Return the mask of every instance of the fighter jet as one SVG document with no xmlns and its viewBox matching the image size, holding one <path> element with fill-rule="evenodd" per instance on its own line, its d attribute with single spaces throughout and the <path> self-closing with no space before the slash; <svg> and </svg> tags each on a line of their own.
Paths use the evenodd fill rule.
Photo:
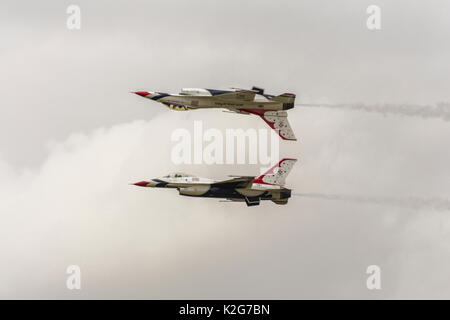
<svg viewBox="0 0 450 320">
<path fill-rule="evenodd" d="M 180 195 L 186 196 L 197 197 L 222 198 L 232 202 L 245 202 L 249 206 L 254 206 L 259 205 L 261 200 L 270 200 L 277 204 L 287 204 L 288 200 L 291 196 L 291 190 L 283 187 L 287 176 L 298 159 L 293 159 L 285 158 L 262 175 L 258 177 L 252 176 L 230 176 L 234 178 L 221 181 L 217 181 L 209 179 L 197 177 L 192 175 L 180 173 L 172 173 L 161 178 L 153 179 L 149 181 L 142 181 L 132 184 L 142 187 L 165 188 L 173 188 L 178 190 Z"/>
<path fill-rule="evenodd" d="M 223 108 L 229 111 L 242 114 L 253 114 L 259 116 L 285 140 L 296 140 L 295 136 L 287 119 L 287 114 L 286 110 L 294 108 L 295 94 L 289 93 L 285 93 L 277 96 L 266 94 L 262 88 L 254 87 L 250 90 L 234 88 L 227 90 L 222 90 L 195 88 L 183 88 L 179 94 L 171 94 L 156 92 L 138 91 L 133 93 L 141 96 L 161 103 L 174 110 L 181 111 L 206 108 Z"/>
</svg>

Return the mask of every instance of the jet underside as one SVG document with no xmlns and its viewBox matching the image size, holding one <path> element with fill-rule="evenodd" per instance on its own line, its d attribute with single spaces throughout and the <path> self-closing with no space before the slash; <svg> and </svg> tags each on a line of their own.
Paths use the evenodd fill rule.
<svg viewBox="0 0 450 320">
<path fill-rule="evenodd" d="M 287 119 L 288 113 L 285 111 L 294 108 L 295 95 L 288 93 L 276 96 L 265 94 L 261 91 L 239 89 L 239 90 L 230 91 L 207 89 L 183 89 L 180 94 L 171 94 L 156 92 L 139 91 L 135 93 L 141 96 L 163 104 L 172 109 L 178 111 L 183 111 L 199 109 L 222 108 L 240 114 L 252 114 L 260 117 L 285 140 L 296 140 L 294 133 Z"/>
</svg>

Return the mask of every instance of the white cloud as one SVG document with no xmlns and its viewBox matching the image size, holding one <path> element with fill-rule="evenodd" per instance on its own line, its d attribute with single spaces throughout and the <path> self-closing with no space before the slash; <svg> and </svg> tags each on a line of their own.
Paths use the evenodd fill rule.
<svg viewBox="0 0 450 320">
<path fill-rule="evenodd" d="M 446 217 L 430 209 L 415 210 L 372 204 L 311 200 L 293 197 L 288 206 L 278 206 L 266 201 L 260 207 L 248 208 L 243 203 L 221 203 L 216 200 L 180 197 L 175 191 L 138 188 L 127 183 L 162 175 L 176 168 L 170 164 L 170 133 L 174 128 L 186 127 L 196 118 L 224 130 L 232 116 L 235 125 L 265 126 L 258 118 L 224 114 L 224 119 L 218 120 L 219 111 L 200 111 L 185 113 L 168 111 L 151 121 L 138 121 L 95 130 L 88 134 L 73 134 L 65 142 L 53 144 L 47 159 L 40 168 L 19 173 L 2 164 L 1 192 L 5 200 L 0 204 L 2 241 L 0 247 L 3 262 L 0 272 L 3 298 L 54 297 L 60 298 L 125 297 L 156 298 L 291 298 L 314 297 L 372 297 L 365 287 L 365 268 L 370 264 L 380 264 L 384 274 L 382 298 L 422 295 L 424 289 L 410 284 L 408 278 L 430 267 L 434 272 L 425 290 L 433 291 L 436 285 L 441 289 L 437 296 L 444 296 L 449 293 L 439 285 L 439 277 L 447 271 L 427 261 L 435 261 L 446 248 L 441 246 L 428 251 L 427 241 L 442 241 L 449 227 Z M 426 194 L 431 189 L 449 190 L 447 173 L 441 171 L 422 173 L 428 161 L 446 161 L 450 156 L 438 143 L 423 160 L 415 155 L 417 145 L 402 144 L 418 134 L 414 128 L 423 124 L 437 136 L 448 134 L 449 128 L 439 121 L 408 120 L 355 113 L 305 109 L 292 112 L 292 121 L 300 130 L 301 144 L 282 143 L 286 155 L 297 154 L 301 146 L 300 161 L 287 180 L 288 186 L 300 192 L 335 192 L 351 194 Z M 82 269 L 82 292 L 76 293 L 65 288 L 66 266 L 77 263 Z M 228 166 L 183 166 L 182 171 L 218 177 L 233 173 Z M 233 168 L 240 173 L 253 174 L 259 169 L 254 165 Z M 432 142 L 436 137 L 429 134 L 422 143 Z M 370 150 L 374 149 L 384 153 L 376 158 Z M 411 185 L 420 178 L 418 186 Z M 414 231 L 420 226 L 421 234 Z"/>
</svg>

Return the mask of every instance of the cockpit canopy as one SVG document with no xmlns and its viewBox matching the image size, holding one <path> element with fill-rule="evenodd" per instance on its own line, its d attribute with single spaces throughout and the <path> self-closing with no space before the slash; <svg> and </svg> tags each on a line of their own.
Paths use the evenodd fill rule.
<svg viewBox="0 0 450 320">
<path fill-rule="evenodd" d="M 194 177 L 194 176 L 189 174 L 178 172 L 174 173 L 171 173 L 163 177 L 164 178 L 175 178 L 190 177 Z"/>
</svg>

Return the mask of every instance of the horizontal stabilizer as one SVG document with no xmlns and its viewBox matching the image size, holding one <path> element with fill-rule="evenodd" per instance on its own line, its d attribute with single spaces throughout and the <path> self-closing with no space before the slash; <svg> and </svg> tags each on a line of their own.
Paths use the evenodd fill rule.
<svg viewBox="0 0 450 320">
<path fill-rule="evenodd" d="M 284 205 L 288 203 L 288 199 L 276 199 L 278 200 L 272 199 L 272 201 L 276 204 L 280 205 Z"/>
<path fill-rule="evenodd" d="M 283 93 L 283 94 L 270 98 L 270 100 L 277 101 L 285 103 L 294 103 L 295 101 L 296 95 L 291 93 Z"/>
</svg>

